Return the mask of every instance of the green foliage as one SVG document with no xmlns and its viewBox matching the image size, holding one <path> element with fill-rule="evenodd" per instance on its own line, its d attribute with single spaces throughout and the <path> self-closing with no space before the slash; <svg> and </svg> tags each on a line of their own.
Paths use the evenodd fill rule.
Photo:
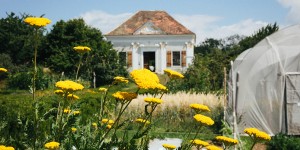
<svg viewBox="0 0 300 150">
<path fill-rule="evenodd" d="M 98 86 L 110 83 L 115 75 L 126 76 L 128 74 L 126 70 L 123 66 L 126 65 L 119 63 L 117 53 L 116 51 L 112 49 L 112 45 L 104 40 L 100 30 L 90 27 L 86 25 L 83 19 L 73 19 L 66 22 L 62 20 L 53 25 L 53 29 L 46 36 L 46 42 L 47 42 L 44 46 L 44 50 L 41 54 L 46 62 L 46 65 L 56 72 L 63 72 L 69 78 L 75 78 L 74 73 L 75 75 L 77 67 L 79 63 L 80 54 L 73 50 L 73 47 L 81 45 L 82 46 L 87 46 L 91 48 L 91 51 L 82 55 L 82 62 L 81 67 L 79 71 L 79 77 L 85 80 L 93 81 L 94 72 L 96 76 L 96 85 Z"/>
<path fill-rule="evenodd" d="M 300 139 L 296 137 L 287 135 L 285 134 L 279 133 L 272 137 L 270 142 L 268 143 L 267 148 L 269 150 L 289 150 L 293 149 L 296 150 L 300 149 Z"/>
<path fill-rule="evenodd" d="M 9 75 L 8 84 L 8 88 L 12 89 L 27 90 L 32 90 L 32 81 L 33 73 L 31 72 L 20 72 L 13 74 L 10 77 Z M 47 74 L 44 74 L 41 68 L 38 68 L 37 74 L 36 79 L 37 77 L 36 85 L 36 89 L 40 90 L 41 89 L 45 89 L 50 87 L 49 83 L 53 83 L 53 77 Z"/>
<path fill-rule="evenodd" d="M 23 14 L 22 13 L 21 17 L 15 15 L 15 13 L 10 13 L 9 15 L 8 13 L 6 18 L 1 18 L 0 21 L 0 41 L 1 45 L 0 49 L 0 53 L 4 54 L 8 54 L 12 59 L 11 59 L 13 64 L 20 65 L 27 64 L 32 64 L 33 54 L 34 50 L 33 46 L 34 38 L 34 28 L 24 23 L 23 20 L 29 15 Z M 39 37 L 39 40 L 42 40 L 43 36 L 42 31 L 38 33 Z M 37 41 L 40 47 L 41 41 Z"/>
</svg>

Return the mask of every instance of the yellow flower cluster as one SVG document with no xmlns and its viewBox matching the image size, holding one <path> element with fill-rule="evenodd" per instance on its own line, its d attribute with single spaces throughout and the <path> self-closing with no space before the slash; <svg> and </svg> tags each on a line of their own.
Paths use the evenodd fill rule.
<svg viewBox="0 0 300 150">
<path fill-rule="evenodd" d="M 73 100 L 78 100 L 80 98 L 76 95 L 72 94 L 68 94 L 67 97 L 68 99 Z"/>
<path fill-rule="evenodd" d="M 210 143 L 197 139 L 192 140 L 190 141 L 193 145 L 204 146 L 208 146 L 209 144 Z"/>
<path fill-rule="evenodd" d="M 97 123 L 93 122 L 92 125 L 94 128 L 97 128 Z"/>
<path fill-rule="evenodd" d="M 54 93 L 58 95 L 63 95 L 64 94 L 63 90 L 55 90 Z"/>
<path fill-rule="evenodd" d="M 106 119 L 102 119 L 102 121 L 101 122 L 105 124 L 106 124 L 106 123 L 110 125 L 114 124 L 114 121 L 112 120 Z"/>
<path fill-rule="evenodd" d="M 44 145 L 46 149 L 51 150 L 55 150 L 59 149 L 59 147 L 60 143 L 53 141 L 51 142 L 49 142 Z"/>
<path fill-rule="evenodd" d="M 177 78 L 181 79 L 185 77 L 180 73 L 175 71 L 174 71 L 170 69 L 165 69 L 164 72 L 165 73 L 171 78 L 175 78 L 173 79 Z"/>
<path fill-rule="evenodd" d="M 59 88 L 64 91 L 73 91 L 82 90 L 84 88 L 81 84 L 68 80 L 64 80 L 66 81 L 60 81 L 56 82 L 55 86 L 58 88 Z"/>
<path fill-rule="evenodd" d="M 119 92 L 121 91 L 117 92 L 111 95 L 113 96 L 113 97 L 119 100 L 122 100 L 129 101 L 133 99 L 137 98 L 137 94 L 132 92 Z"/>
<path fill-rule="evenodd" d="M 7 72 L 7 69 L 4 68 L 0 68 L 0 72 Z"/>
<path fill-rule="evenodd" d="M 243 131 L 246 133 L 250 136 L 261 140 L 265 140 L 270 141 L 271 139 L 270 135 L 269 135 L 266 133 L 255 128 L 247 128 Z"/>
<path fill-rule="evenodd" d="M 99 88 L 99 91 L 102 92 L 106 92 L 107 90 L 107 88 Z"/>
<path fill-rule="evenodd" d="M 206 111 L 204 112 L 209 111 L 211 110 L 209 109 L 208 106 L 200 104 L 191 104 L 190 107 L 195 110 L 198 111 Z"/>
<path fill-rule="evenodd" d="M 76 110 L 78 111 L 74 111 L 73 114 L 76 115 L 80 114 L 80 111 Z"/>
<path fill-rule="evenodd" d="M 135 120 L 136 122 L 146 124 L 150 124 L 150 121 L 143 119 L 139 118 Z"/>
<path fill-rule="evenodd" d="M 125 78 L 120 76 L 116 76 L 118 77 L 114 77 L 114 81 L 116 82 L 123 83 L 128 83 L 129 82 L 128 79 Z"/>
<path fill-rule="evenodd" d="M 91 48 L 84 46 L 77 46 L 73 48 L 76 52 L 82 53 L 86 52 L 91 51 Z"/>
<path fill-rule="evenodd" d="M 222 150 L 222 148 L 212 145 L 210 145 L 205 147 L 207 148 L 205 149 L 210 150 Z"/>
<path fill-rule="evenodd" d="M 72 133 L 75 133 L 77 130 L 77 128 L 73 127 L 71 129 Z"/>
<path fill-rule="evenodd" d="M 23 21 L 26 23 L 32 26 L 39 27 L 43 27 L 51 23 L 51 20 L 47 19 L 49 18 L 37 17 L 28 17 Z"/>
<path fill-rule="evenodd" d="M 209 126 L 214 124 L 214 122 L 211 118 L 200 114 L 196 114 L 194 117 L 195 120 L 205 125 L 208 125 Z"/>
<path fill-rule="evenodd" d="M 160 104 L 164 101 L 163 100 L 156 98 L 147 97 L 143 99 L 145 100 L 144 101 L 149 103 L 152 104 Z"/>
<path fill-rule="evenodd" d="M 109 129 L 111 128 L 114 123 L 114 121 L 112 120 L 106 119 L 102 119 L 102 121 L 101 122 L 105 124 L 106 124 L 106 128 Z"/>
<path fill-rule="evenodd" d="M 167 90 L 167 88 L 163 85 L 159 83 L 159 79 L 157 75 L 149 70 L 147 69 L 140 69 L 138 70 L 133 70 L 130 74 L 134 81 L 137 85 L 139 88 L 144 89 L 154 89 L 163 90 Z"/>
<path fill-rule="evenodd" d="M 0 145 L 0 150 L 15 150 L 14 147 L 8 146 Z"/>
<path fill-rule="evenodd" d="M 223 136 L 217 136 L 216 139 L 217 140 L 224 143 L 226 145 L 230 144 L 228 145 L 234 145 L 238 143 L 238 140 Z"/>
<path fill-rule="evenodd" d="M 66 114 L 68 114 L 72 111 L 69 109 L 64 109 L 64 111 L 62 111 Z"/>
<path fill-rule="evenodd" d="M 162 146 L 168 150 L 172 150 L 176 148 L 176 146 L 175 145 L 167 144 L 163 144 Z"/>
</svg>

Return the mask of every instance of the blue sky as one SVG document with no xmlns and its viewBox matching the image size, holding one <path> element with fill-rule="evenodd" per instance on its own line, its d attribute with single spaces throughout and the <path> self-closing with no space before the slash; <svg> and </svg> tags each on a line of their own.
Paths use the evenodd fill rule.
<svg viewBox="0 0 300 150">
<path fill-rule="evenodd" d="M 132 16 L 132 15 L 140 10 L 163 10 L 167 12 L 177 20 L 192 31 L 197 35 L 197 44 L 207 38 L 224 38 L 235 34 L 246 35 L 250 35 L 263 26 L 277 22 L 281 28 L 295 24 L 300 23 L 300 0 L 0 0 L 0 18 L 6 18 L 6 13 L 13 12 L 17 14 L 26 13 L 35 16 L 43 15 L 53 21 L 49 28 L 59 20 L 67 20 L 80 17 L 84 19 L 88 25 L 98 28 L 105 34 L 112 30 Z"/>
</svg>

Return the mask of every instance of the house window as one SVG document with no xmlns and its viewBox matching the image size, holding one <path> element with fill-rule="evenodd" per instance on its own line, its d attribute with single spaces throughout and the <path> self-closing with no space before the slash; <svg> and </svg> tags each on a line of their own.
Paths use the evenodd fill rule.
<svg viewBox="0 0 300 150">
<path fill-rule="evenodd" d="M 173 66 L 180 66 L 180 64 L 181 60 L 180 62 L 181 58 L 180 51 L 173 51 L 172 54 L 172 62 Z"/>
</svg>

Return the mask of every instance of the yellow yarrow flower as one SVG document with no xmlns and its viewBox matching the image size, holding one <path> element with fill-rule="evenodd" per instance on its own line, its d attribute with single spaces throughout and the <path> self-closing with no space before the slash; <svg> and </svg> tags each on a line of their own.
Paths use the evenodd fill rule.
<svg viewBox="0 0 300 150">
<path fill-rule="evenodd" d="M 210 109 L 208 107 L 208 106 L 200 104 L 191 104 L 190 107 L 195 110 L 198 111 L 208 111 L 209 113 Z"/>
<path fill-rule="evenodd" d="M 177 78 L 181 79 L 185 77 L 180 73 L 175 71 L 174 71 L 170 69 L 165 69 L 164 72 L 171 78 L 175 78 L 173 79 Z"/>
<path fill-rule="evenodd" d="M 65 109 L 62 111 L 66 114 L 68 114 L 72 111 L 69 109 Z"/>
<path fill-rule="evenodd" d="M 223 136 L 217 136 L 216 139 L 217 140 L 224 143 L 226 145 L 234 145 L 238 143 L 238 140 Z"/>
<path fill-rule="evenodd" d="M 129 101 L 133 99 L 137 98 L 137 94 L 132 92 L 119 92 L 121 91 L 117 92 L 111 95 L 118 100 L 122 100 Z"/>
<path fill-rule="evenodd" d="M 8 146 L 0 145 L 0 150 L 15 150 L 14 147 Z"/>
<path fill-rule="evenodd" d="M 51 150 L 58 150 L 59 148 L 60 143 L 53 141 L 51 142 L 49 142 L 44 145 L 46 149 Z"/>
<path fill-rule="evenodd" d="M 64 94 L 63 90 L 55 90 L 54 93 L 58 95 L 63 95 Z"/>
<path fill-rule="evenodd" d="M 77 130 L 77 128 L 73 127 L 71 129 L 72 133 L 75 133 Z"/>
<path fill-rule="evenodd" d="M 99 88 L 99 91 L 102 92 L 106 92 L 107 90 L 107 88 Z"/>
<path fill-rule="evenodd" d="M 135 122 L 140 123 L 146 124 L 150 124 L 150 121 L 139 118 L 135 120 Z"/>
<path fill-rule="evenodd" d="M 116 76 L 118 77 L 114 77 L 114 82 L 124 83 L 128 83 L 129 82 L 128 79 L 125 78 L 120 76 Z"/>
<path fill-rule="evenodd" d="M 76 115 L 80 114 L 80 111 L 74 111 L 73 114 Z"/>
<path fill-rule="evenodd" d="M 255 128 L 247 128 L 243 130 L 245 131 L 243 132 L 247 133 L 250 137 L 256 138 L 262 140 L 267 140 L 267 141 L 271 140 L 271 137 L 266 133 Z"/>
<path fill-rule="evenodd" d="M 137 85 L 139 88 L 148 90 L 149 89 L 167 90 L 167 88 L 163 85 L 159 83 L 159 79 L 157 75 L 149 70 L 147 69 L 141 69 L 137 70 L 133 70 L 130 74 L 134 81 Z"/>
<path fill-rule="evenodd" d="M 64 80 L 66 81 L 60 81 L 56 82 L 55 86 L 58 88 L 59 88 L 64 91 L 71 91 L 69 92 L 81 90 L 84 88 L 81 84 L 68 80 Z"/>
<path fill-rule="evenodd" d="M 163 144 L 162 146 L 168 150 L 172 150 L 176 148 L 176 146 L 175 145 L 167 144 Z"/>
<path fill-rule="evenodd" d="M 87 52 L 92 50 L 88 47 L 86 46 L 85 46 L 77 46 L 73 48 L 76 52 L 82 53 Z"/>
<path fill-rule="evenodd" d="M 7 72 L 7 69 L 4 68 L 0 68 L 0 72 Z"/>
<path fill-rule="evenodd" d="M 110 124 L 106 125 L 106 128 L 109 129 L 113 126 L 112 125 L 108 125 Z"/>
<path fill-rule="evenodd" d="M 162 100 L 157 98 L 146 97 L 145 99 L 144 97 L 144 101 L 152 104 L 161 104 L 162 102 Z"/>
<path fill-rule="evenodd" d="M 36 27 L 40 28 L 38 27 L 43 27 L 51 23 L 51 20 L 47 19 L 49 18 L 37 17 L 28 17 L 26 18 L 25 18 L 24 22 L 32 26 Z"/>
<path fill-rule="evenodd" d="M 214 122 L 211 118 L 200 114 L 196 114 L 194 117 L 195 120 L 205 125 L 208 125 L 209 126 L 214 124 Z"/>
<path fill-rule="evenodd" d="M 209 144 L 210 143 L 197 139 L 192 140 L 190 141 L 193 145 L 202 146 L 208 146 Z"/>
<path fill-rule="evenodd" d="M 211 145 L 204 147 L 208 150 L 221 150 L 223 149 L 214 145 Z"/>
<path fill-rule="evenodd" d="M 78 100 L 80 98 L 76 95 L 72 94 L 68 94 L 67 97 L 68 99 L 73 100 Z"/>
<path fill-rule="evenodd" d="M 94 128 L 97 128 L 97 123 L 93 122 L 92 125 Z"/>
<path fill-rule="evenodd" d="M 114 122 L 113 120 L 106 119 L 102 119 L 102 121 L 101 122 L 105 124 L 106 124 L 106 123 L 111 125 L 115 123 Z"/>
</svg>

